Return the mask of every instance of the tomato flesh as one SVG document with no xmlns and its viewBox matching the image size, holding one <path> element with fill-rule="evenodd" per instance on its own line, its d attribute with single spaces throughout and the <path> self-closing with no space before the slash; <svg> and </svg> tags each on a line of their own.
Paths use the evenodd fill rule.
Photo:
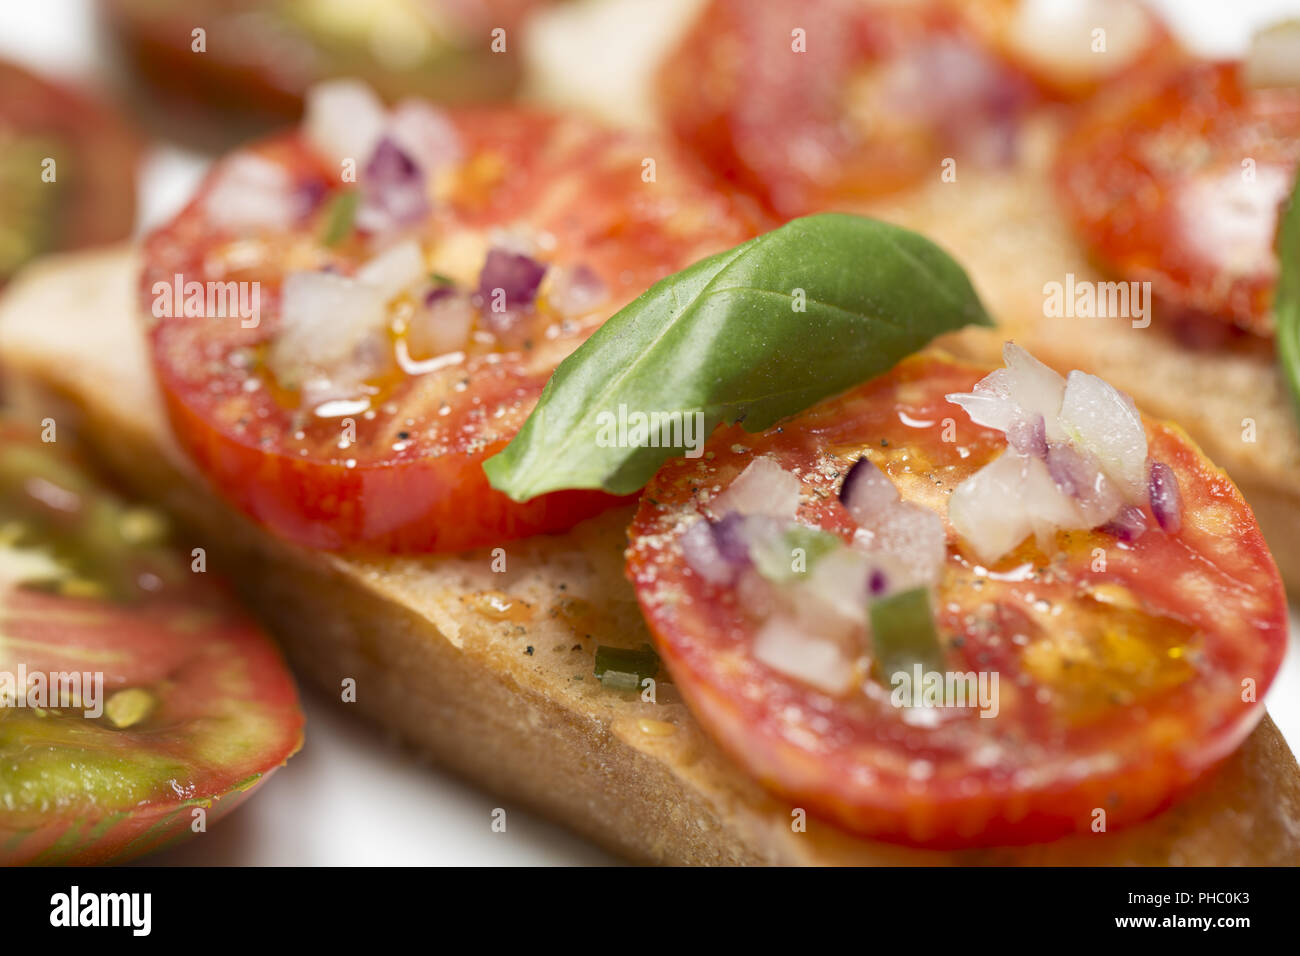
<svg viewBox="0 0 1300 956">
<path fill-rule="evenodd" d="M 346 188 L 296 135 L 260 144 L 257 154 L 290 170 L 302 188 L 322 197 L 314 215 L 291 234 L 236 235 L 214 226 L 203 205 L 210 183 L 177 219 L 148 238 L 141 292 L 146 310 L 152 307 L 156 282 L 221 280 L 257 281 L 261 291 L 261 324 L 248 330 L 233 320 L 160 319 L 150 332 L 153 359 L 174 428 L 183 445 L 217 487 L 240 508 L 281 536 L 316 549 L 386 552 L 464 550 L 533 534 L 563 530 L 621 500 L 598 492 L 560 492 L 520 504 L 489 487 L 480 464 L 507 444 L 531 411 L 554 367 L 607 317 L 663 276 L 753 235 L 758 220 L 745 202 L 716 189 L 686 157 L 627 135 L 606 131 L 579 120 L 518 111 L 478 111 L 452 114 L 465 153 L 416 235 L 440 256 L 476 243 L 478 259 L 494 230 L 521 228 L 546 241 L 538 256 L 549 268 L 582 267 L 596 275 L 606 291 L 603 304 L 579 318 L 562 317 L 540 302 L 509 331 L 492 332 L 480 313 L 472 334 L 441 368 L 410 376 L 395 369 L 379 381 L 370 407 L 348 418 L 355 433 L 345 439 L 339 419 L 313 415 L 278 385 L 259 358 L 276 336 L 280 282 L 291 267 L 351 273 L 375 253 L 368 238 L 356 233 L 334 247 L 320 244 L 321 221 L 334 195 Z"/>
<path fill-rule="evenodd" d="M 1148 282 L 1171 320 L 1219 320 L 1263 336 L 1272 335 L 1271 303 L 1279 267 L 1274 248 L 1280 206 L 1289 194 L 1300 159 L 1300 92 L 1293 88 L 1253 89 L 1245 87 L 1239 63 L 1197 63 L 1156 71 L 1095 100 L 1079 115 L 1060 147 L 1055 172 L 1065 209 L 1090 252 L 1125 280 Z"/>
<path fill-rule="evenodd" d="M 1146 817 L 1167 804 L 1244 739 L 1263 714 L 1259 700 L 1277 672 L 1285 647 L 1286 623 L 1283 586 L 1253 516 L 1235 488 L 1175 427 L 1146 422 L 1151 458 L 1169 464 L 1182 487 L 1183 525 L 1176 535 L 1153 530 L 1127 543 L 1099 530 L 1059 532 L 1055 554 L 1044 554 L 1031 538 L 992 567 L 982 567 L 952 530 L 934 605 L 949 672 L 998 674 L 997 714 L 987 719 L 975 708 L 932 710 L 926 715 L 890 704 L 888 688 L 869 682 L 843 696 L 830 696 L 758 662 L 752 650 L 757 624 L 737 589 L 711 584 L 684 561 L 680 535 L 757 455 L 770 456 L 804 482 L 797 520 L 849 538 L 856 526 L 836 494 L 846 471 L 863 454 L 889 475 L 903 497 L 945 515 L 947 494 L 1006 447 L 1002 434 L 974 425 L 944 394 L 969 391 L 981 372 L 937 357 L 908 359 L 889 374 L 757 435 L 734 427 L 714 436 L 703 458 L 670 462 L 647 488 L 630 532 L 628 571 L 664 662 L 700 723 L 747 771 L 783 797 L 857 834 L 916 845 L 950 847 L 1037 842 L 1091 829 L 1103 810 L 1110 829 Z M 944 427 L 955 429 L 955 441 L 942 441 Z"/>
<path fill-rule="evenodd" d="M 856 200 L 871 199 L 941 172 L 941 162 L 961 145 L 960 155 L 994 163 L 1004 161 L 1014 149 L 1014 125 L 1023 110 L 1043 97 L 1028 75 L 1001 56 L 953 5 L 940 2 L 877 5 L 836 0 L 784 0 L 754 4 L 738 0 L 712 0 L 660 72 L 661 95 L 672 131 L 724 176 L 757 195 L 782 217 L 801 215 Z"/>
<path fill-rule="evenodd" d="M 193 573 L 181 558 L 138 539 L 149 512 L 126 507 L 87 476 L 55 446 L 38 443 L 7 424 L 0 433 L 0 677 L 7 700 L 0 713 L 0 863 L 105 863 L 133 857 L 195 832 L 196 811 L 203 810 L 205 827 L 237 805 L 301 746 L 303 719 L 292 679 L 277 651 L 218 586 Z M 49 467 L 26 467 L 43 459 Z"/>
</svg>

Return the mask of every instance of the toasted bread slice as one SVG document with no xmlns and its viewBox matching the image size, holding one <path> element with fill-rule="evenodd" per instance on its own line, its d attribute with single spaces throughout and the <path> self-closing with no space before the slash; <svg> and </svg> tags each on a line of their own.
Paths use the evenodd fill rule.
<svg viewBox="0 0 1300 956">
<path fill-rule="evenodd" d="M 791 807 L 772 798 L 711 745 L 665 680 L 653 704 L 604 690 L 591 675 L 596 644 L 636 646 L 649 638 L 622 568 L 626 508 L 587 523 L 569 533 L 510 544 L 505 573 L 492 572 L 492 554 L 359 560 L 308 551 L 273 538 L 235 513 L 211 493 L 179 453 L 166 425 L 133 311 L 136 257 L 129 249 L 52 258 L 27 271 L 0 305 L 0 357 L 28 415 L 73 427 L 112 470 L 142 493 L 170 508 L 284 643 L 298 670 L 336 694 L 347 677 L 357 681 L 356 709 L 396 731 L 435 760 L 499 794 L 540 810 L 614 851 L 640 861 L 681 864 L 1296 864 L 1300 858 L 1300 770 L 1273 723 L 1266 717 L 1246 743 L 1188 799 L 1144 824 L 1109 834 L 1087 834 L 1043 845 L 950 852 L 926 851 L 855 839 L 814 818 L 803 832 L 793 832 Z"/>
</svg>

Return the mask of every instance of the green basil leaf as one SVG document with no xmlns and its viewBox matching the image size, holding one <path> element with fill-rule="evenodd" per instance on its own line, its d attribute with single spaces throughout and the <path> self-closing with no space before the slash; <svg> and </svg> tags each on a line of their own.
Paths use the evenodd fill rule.
<svg viewBox="0 0 1300 956">
<path fill-rule="evenodd" d="M 962 268 L 937 246 L 916 233 L 875 220 L 843 214 L 824 214 L 798 219 L 725 252 L 709 257 L 658 283 L 611 318 L 556 369 L 532 414 L 512 442 L 483 465 L 491 484 L 518 502 L 559 489 L 589 488 L 625 495 L 641 488 L 666 459 L 693 451 L 718 424 L 740 422 L 751 433 L 882 373 L 938 335 L 969 324 L 992 324 Z M 677 427 L 656 430 L 639 446 L 637 431 L 612 427 L 619 416 L 661 415 Z"/>
<path fill-rule="evenodd" d="M 1300 177 L 1298 179 L 1282 216 L 1278 248 L 1280 261 L 1280 272 L 1275 294 L 1275 332 L 1279 359 L 1298 414 L 1300 414 Z"/>
</svg>

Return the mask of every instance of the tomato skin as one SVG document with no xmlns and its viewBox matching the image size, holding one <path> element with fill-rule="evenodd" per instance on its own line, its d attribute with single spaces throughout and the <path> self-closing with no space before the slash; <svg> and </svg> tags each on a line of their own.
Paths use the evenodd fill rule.
<svg viewBox="0 0 1300 956">
<path fill-rule="evenodd" d="M 310 462 L 248 446 L 216 429 L 164 385 L 165 403 L 173 430 L 200 471 L 218 483 L 225 497 L 242 511 L 286 539 L 318 550 L 397 553 L 462 551 L 537 534 L 558 532 L 627 500 L 595 491 L 564 491 L 544 495 L 521 504 L 490 487 L 480 464 L 505 446 L 503 441 L 476 454 L 350 468 L 340 463 Z"/>
<path fill-rule="evenodd" d="M 1300 93 L 1292 89 L 1251 90 L 1244 85 L 1239 63 L 1191 63 L 1171 68 L 1157 68 L 1096 99 L 1079 113 L 1060 146 L 1054 174 L 1065 211 L 1093 256 L 1122 279 L 1147 282 L 1171 321 L 1211 319 L 1229 323 L 1256 335 L 1272 336 L 1271 303 L 1278 267 L 1274 246 L 1279 205 L 1286 200 L 1300 157 Z M 1245 179 L 1244 159 L 1251 159 L 1253 179 Z"/>
<path fill-rule="evenodd" d="M 561 531 L 625 499 L 594 491 L 564 491 L 519 504 L 489 486 L 481 465 L 504 447 L 529 415 L 556 364 L 595 328 L 593 323 L 540 342 L 532 351 L 514 345 L 474 354 L 438 372 L 401 380 L 374 415 L 356 417 L 356 442 L 340 449 L 337 423 L 303 422 L 256 378 L 229 364 L 233 351 L 264 346 L 274 334 L 282 268 L 274 253 L 237 277 L 261 283 L 262 320 L 258 329 L 245 330 L 164 317 L 149 330 L 153 363 L 177 439 L 220 493 L 254 519 L 287 540 L 317 549 L 378 553 L 462 551 L 536 534 Z M 552 235 L 556 265 L 586 265 L 602 279 L 611 296 L 596 317 L 598 323 L 665 275 L 752 236 L 763 221 L 750 201 L 722 190 L 686 155 L 573 119 L 520 110 L 478 110 L 450 114 L 468 154 L 462 171 L 498 170 L 485 186 L 466 171 L 449 197 L 434 209 L 426 227 L 433 240 L 459 230 L 484 232 L 522 222 Z M 155 282 L 212 275 L 211 251 L 236 238 L 211 226 L 201 205 L 210 182 L 175 220 L 149 237 L 140 289 L 142 306 L 150 310 Z M 340 188 L 334 171 L 317 159 L 302 138 L 288 135 L 257 145 L 257 153 L 289 168 L 301 184 L 326 192 Z M 348 271 L 363 254 L 346 243 L 326 254 Z M 642 159 L 649 154 L 658 160 L 657 181 L 642 181 Z"/>
<path fill-rule="evenodd" d="M 676 537 L 756 454 L 770 454 L 808 484 L 799 520 L 848 537 L 854 526 L 835 494 L 839 480 L 858 454 L 866 454 L 889 475 L 905 498 L 941 511 L 950 489 L 1004 448 L 1002 435 L 973 425 L 943 394 L 969 390 L 981 372 L 931 355 L 904 361 L 894 372 L 755 436 L 733 427 L 714 436 L 707 459 L 671 461 L 647 488 L 629 534 L 628 572 L 664 663 L 701 726 L 748 772 L 781 797 L 857 835 L 942 849 L 1039 842 L 1090 829 L 1100 808 L 1108 830 L 1148 817 L 1175 800 L 1244 739 L 1262 716 L 1261 698 L 1279 668 L 1286 641 L 1286 606 L 1281 581 L 1249 509 L 1231 484 L 1175 427 L 1147 423 L 1151 457 L 1171 465 L 1181 482 L 1185 522 L 1178 535 L 1150 532 L 1128 545 L 1098 531 L 1061 533 L 1058 556 L 1043 555 L 1031 539 L 993 568 L 981 569 L 949 530 L 949 560 L 936 602 L 940 632 L 954 637 L 947 649 L 949 670 L 999 673 L 1000 713 L 987 720 L 971 709 L 945 718 L 936 729 L 910 724 L 886 702 L 862 695 L 832 698 L 762 665 L 748 652 L 754 628 L 738 595 L 697 576 L 683 560 Z M 942 442 L 937 431 L 949 416 L 957 423 L 957 442 Z M 1254 681 L 1256 698 L 1241 701 L 1245 678 Z M 1108 560 L 1097 569 L 1096 547 Z"/>
</svg>

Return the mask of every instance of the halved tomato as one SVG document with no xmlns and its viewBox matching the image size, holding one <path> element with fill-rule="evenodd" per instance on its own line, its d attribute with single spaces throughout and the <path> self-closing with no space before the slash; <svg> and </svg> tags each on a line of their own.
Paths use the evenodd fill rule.
<svg viewBox="0 0 1300 956">
<path fill-rule="evenodd" d="M 1240 743 L 1264 713 L 1259 701 L 1277 671 L 1285 646 L 1286 608 L 1281 581 L 1251 512 L 1233 485 L 1173 426 L 1145 421 L 1150 457 L 1171 467 L 1182 493 L 1182 527 L 1172 534 L 1153 529 L 1128 542 L 1101 530 L 1058 533 L 1049 554 L 1030 538 L 993 566 L 983 566 L 948 525 L 946 557 L 933 599 L 943 669 L 952 674 L 999 675 L 992 716 L 977 708 L 930 709 L 894 706 L 890 690 L 867 678 L 833 694 L 762 662 L 755 652 L 755 599 L 744 587 L 712 583 L 684 558 L 683 537 L 750 463 L 764 456 L 800 479 L 797 521 L 850 540 L 857 526 L 837 495 L 848 469 L 864 455 L 888 476 L 903 498 L 945 517 L 951 490 L 1007 448 L 1002 434 L 975 425 L 944 395 L 969 390 L 981 373 L 932 354 L 907 359 L 891 373 L 753 436 L 735 426 L 714 436 L 703 458 L 673 461 L 648 485 L 630 533 L 628 571 L 664 662 L 701 725 L 747 770 L 782 797 L 855 833 L 910 844 L 943 847 L 1024 843 L 1133 822 L 1156 812 Z"/>
<path fill-rule="evenodd" d="M 131 232 L 135 213 L 135 166 L 140 154 L 140 144 L 125 120 L 107 106 L 65 86 L 48 81 L 12 64 L 0 61 L 0 285 L 30 258 L 45 252 L 89 246 L 124 238 Z"/>
<path fill-rule="evenodd" d="M 793 216 L 887 193 L 929 175 L 939 176 L 946 156 L 998 162 L 1013 154 L 1018 117 L 1041 96 L 1026 72 L 1011 65 L 959 13 L 955 4 L 933 0 L 912 4 L 854 2 L 850 0 L 778 0 L 756 4 L 737 0 L 712 0 L 660 72 L 661 98 L 672 131 L 728 179 L 755 193 L 782 216 Z"/>
<path fill-rule="evenodd" d="M 104 0 L 104 17 L 149 96 L 167 109 L 168 133 L 174 135 L 177 122 L 195 127 L 184 131 L 208 140 L 251 128 L 294 119 L 301 113 L 303 95 L 313 83 L 338 76 L 361 76 L 389 100 L 415 94 L 457 104 L 507 100 L 519 83 L 523 23 L 546 0 L 386 0 L 357 4 L 320 0 L 203 0 L 180 7 L 165 0 Z M 196 51 L 195 28 L 203 28 L 202 51 Z"/>
<path fill-rule="evenodd" d="M 106 863 L 132 858 L 204 828 L 238 804 L 301 747 L 303 719 L 292 680 L 278 652 L 223 591 L 165 547 L 166 523 L 154 510 L 128 505 L 99 485 L 56 445 L 41 443 L 15 424 L 0 425 L 0 765 L 0 863 Z"/>
<path fill-rule="evenodd" d="M 244 328 L 238 318 L 163 317 L 149 334 L 154 363 L 179 441 L 226 496 L 277 534 L 315 548 L 381 551 L 453 551 L 566 528 L 620 500 L 596 492 L 560 492 L 519 504 L 489 486 L 480 464 L 514 437 L 556 365 L 607 317 L 659 279 L 755 233 L 758 223 L 748 203 L 717 189 L 690 159 L 665 144 L 599 128 L 579 119 L 507 110 L 449 113 L 461 155 L 431 182 L 427 216 L 401 234 L 420 249 L 432 274 L 427 294 L 401 300 L 362 402 L 345 414 L 325 415 L 267 362 L 283 326 L 281 290 L 287 272 L 301 271 L 351 276 L 395 241 L 354 231 L 345 238 L 328 237 L 339 197 L 360 188 L 350 185 L 297 134 L 264 143 L 219 165 L 191 205 L 147 240 L 141 292 L 147 312 L 157 303 L 156 283 L 257 282 L 262 312 L 256 328 Z M 218 224 L 222 200 L 213 201 L 234 163 L 251 158 L 284 172 L 311 210 L 286 230 L 241 230 Z M 428 304 L 461 303 L 464 309 L 432 322 L 432 345 L 398 331 Z M 493 313 L 491 286 L 526 288 L 529 304 Z M 566 310 L 557 304 L 579 284 L 587 291 L 580 305 Z M 463 329 L 451 345 L 438 339 L 455 326 Z M 418 361 L 395 362 L 396 348 Z"/>
<path fill-rule="evenodd" d="M 1156 70 L 1111 89 L 1087 105 L 1061 143 L 1054 170 L 1065 210 L 1093 256 L 1125 280 L 1148 282 L 1171 320 L 1220 320 L 1265 337 L 1272 334 L 1271 302 L 1278 271 L 1275 243 L 1279 209 L 1289 195 L 1300 158 L 1300 90 L 1290 87 L 1251 89 L 1244 83 L 1241 63 L 1191 63 L 1172 69 Z"/>
</svg>

